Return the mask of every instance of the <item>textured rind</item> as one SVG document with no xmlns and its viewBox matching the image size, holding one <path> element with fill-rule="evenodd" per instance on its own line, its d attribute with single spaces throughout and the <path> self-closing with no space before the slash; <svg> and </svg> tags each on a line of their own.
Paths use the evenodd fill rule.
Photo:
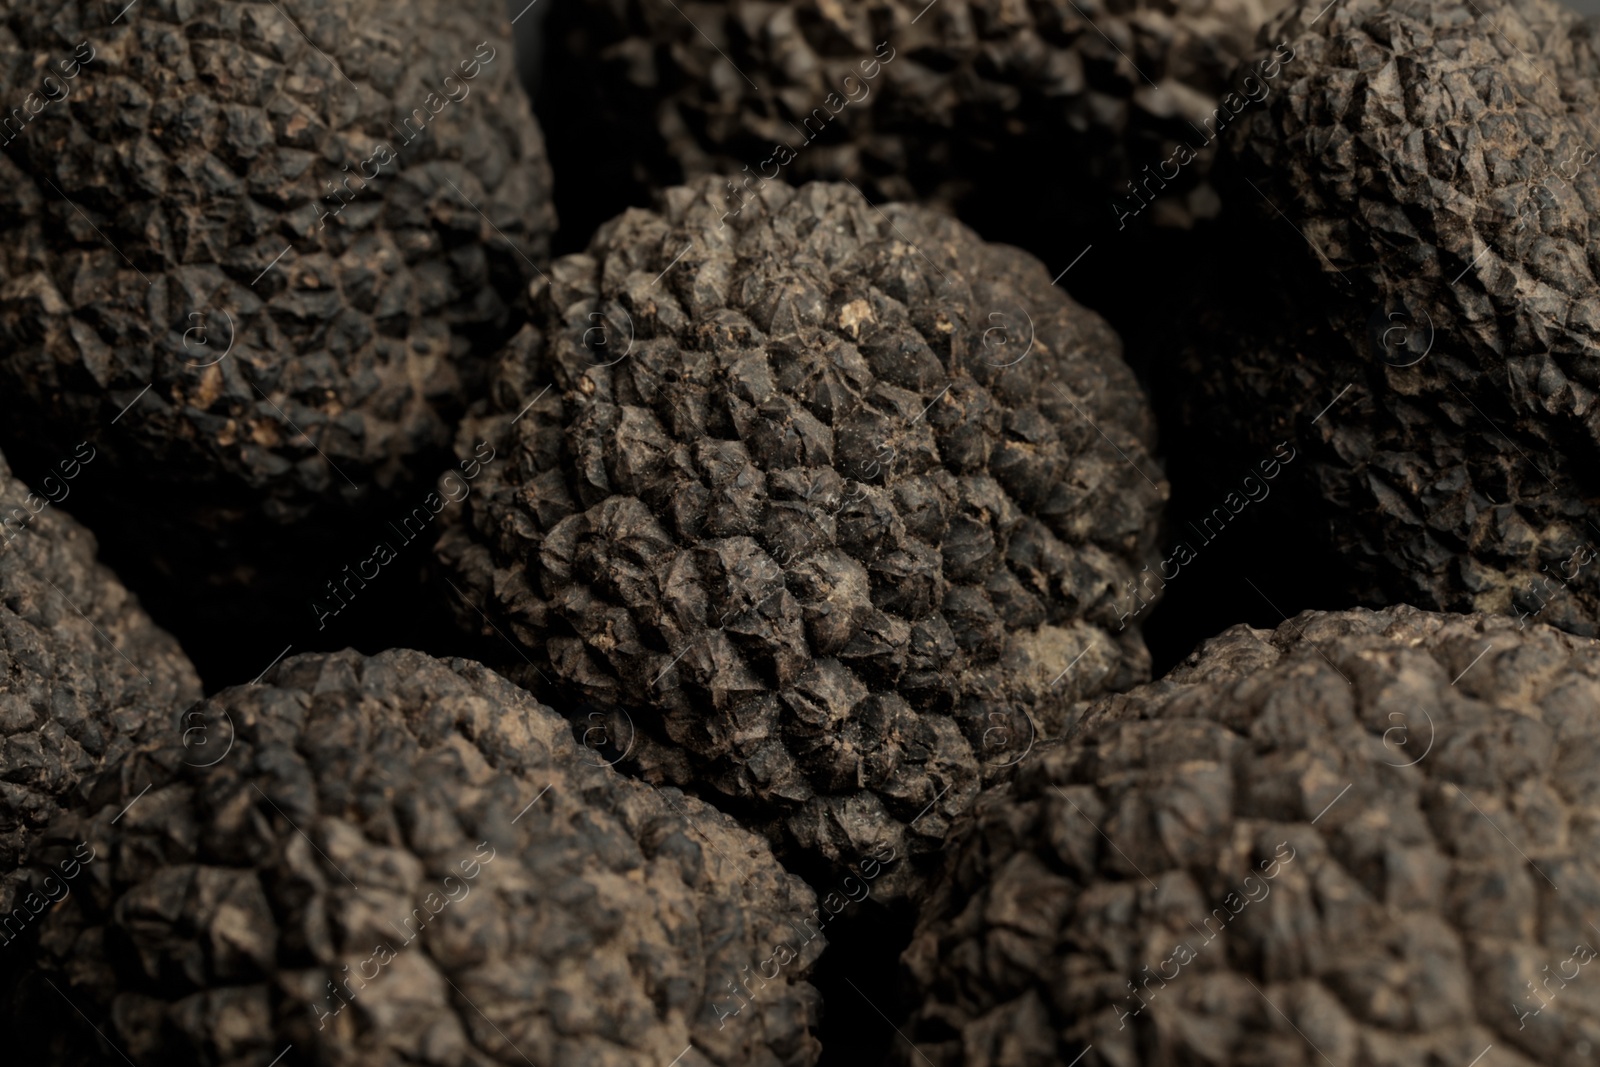
<svg viewBox="0 0 1600 1067">
<path fill-rule="evenodd" d="M 1229 190 L 1242 206 L 1258 205 L 1263 231 L 1236 236 L 1272 264 L 1284 291 L 1213 319 L 1179 369 L 1188 420 L 1203 440 L 1295 441 L 1312 460 L 1305 510 L 1314 542 L 1352 566 L 1361 600 L 1450 610 L 1516 612 L 1592 637 L 1600 611 L 1592 469 L 1597 458 L 1595 340 L 1600 327 L 1600 267 L 1590 249 L 1600 214 L 1600 181 L 1590 147 L 1600 95 L 1600 61 L 1591 25 L 1548 0 L 1429 4 L 1358 0 L 1332 6 L 1304 3 L 1262 34 L 1295 49 L 1268 104 L 1243 116 L 1229 145 L 1254 186 Z"/>
<path fill-rule="evenodd" d="M 6 3 L 0 12 L 0 86 L 7 109 L 40 98 L 44 75 L 65 95 L 24 123 L 0 162 L 0 338 L 0 384 L 9 392 L 7 439 L 68 440 L 73 428 L 116 424 L 104 444 L 112 464 L 133 478 L 208 489 L 206 502 L 282 520 L 321 498 L 357 497 L 394 479 L 408 456 L 447 448 L 473 369 L 471 351 L 498 344 L 514 326 L 509 306 L 545 251 L 554 222 L 543 141 L 518 84 L 502 5 L 348 0 L 145 0 L 121 13 L 100 2 L 47 4 Z M 463 62 L 478 64 L 476 78 L 462 81 Z M 74 78 L 62 79 L 62 61 L 78 64 Z"/>
<path fill-rule="evenodd" d="M 503 355 L 495 387 L 499 412 L 463 424 L 460 447 L 491 439 L 501 451 L 438 549 L 473 601 L 462 621 L 489 634 L 476 606 L 505 621 L 544 681 L 614 714 L 646 776 L 717 791 L 780 842 L 844 863 L 886 844 L 914 858 L 933 849 L 981 784 L 1059 728 L 1075 703 L 1148 677 L 1148 653 L 1117 597 L 1151 557 L 1166 486 L 1152 457 L 1153 419 L 1107 325 L 1061 293 L 1032 256 L 983 241 L 951 218 L 897 204 L 875 209 L 847 185 L 769 186 L 738 215 L 726 215 L 712 179 L 666 191 L 660 213 L 631 210 L 600 229 L 586 253 L 559 259 L 538 289 L 535 323 Z M 874 887 L 891 896 L 908 888 L 914 862 Z"/>
<path fill-rule="evenodd" d="M 1600 1043 L 1600 987 L 1587 969 L 1569 982 L 1537 986 L 1600 942 L 1590 923 L 1600 882 L 1596 840 L 1600 722 L 1600 644 L 1540 624 L 1521 630 L 1501 615 L 1437 615 L 1402 606 L 1384 611 L 1306 612 L 1272 632 L 1236 627 L 1205 644 L 1167 679 L 1103 701 L 1085 720 L 1079 740 L 1057 748 L 984 797 L 952 835 L 945 879 L 928 903 L 903 962 L 919 1003 L 897 1062 L 1019 1067 L 1079 1061 L 1084 1065 L 1467 1064 L 1493 1044 L 1495 1061 L 1519 1067 L 1588 1065 Z"/>
<path fill-rule="evenodd" d="M 818 939 L 722 1027 L 711 1004 L 738 1005 L 726 984 L 747 976 L 817 905 L 810 888 L 778 867 L 765 842 L 698 800 L 623 778 L 574 741 L 570 724 L 520 689 L 477 663 L 396 650 L 368 658 L 352 652 L 291 657 L 264 684 L 228 689 L 202 704 L 199 719 L 218 742 L 231 733 L 231 748 L 212 768 L 195 767 L 184 749 L 145 747 L 103 782 L 93 804 L 51 827 L 52 845 L 86 842 L 95 851 L 68 897 L 42 920 L 36 962 L 17 1004 L 49 1008 L 52 981 L 136 1063 L 265 1064 L 292 1042 L 295 1062 L 360 1065 L 435 1064 L 665 1065 L 808 1065 L 816 1060 L 819 999 L 803 977 L 823 947 Z M 89 1060 L 82 1020 L 52 1038 L 51 1062 Z"/>
<path fill-rule="evenodd" d="M 170 730 L 173 708 L 200 698 L 202 689 L 194 669 L 174 639 L 157 627 L 111 571 L 96 562 L 94 536 L 54 505 L 41 507 L 45 499 L 16 479 L 0 455 L 0 914 L 15 907 L 13 875 L 41 830 L 76 800 L 81 784 L 103 767 L 117 762 L 138 743 L 163 734 L 174 741 L 179 734 Z"/>
<path fill-rule="evenodd" d="M 659 184 L 664 174 L 680 180 L 711 172 L 787 180 L 851 180 L 877 199 L 983 202 L 983 210 L 1009 206 L 1017 218 L 1049 213 L 1102 225 L 1114 219 L 1108 204 L 1144 166 L 1166 158 L 1214 109 L 1253 34 L 1285 0 L 1207 0 L 1179 5 L 1159 0 L 1048 0 L 1026 4 L 1005 0 L 869 0 L 865 2 L 730 0 L 673 5 L 620 0 L 584 0 L 555 6 L 547 26 L 553 45 L 541 113 L 559 161 L 581 158 L 613 202 Z M 1185 170 L 1152 217 L 1177 225 L 1214 211 L 1216 200 L 1204 182 L 1214 148 Z M 796 157 L 783 167 L 780 144 Z"/>
</svg>

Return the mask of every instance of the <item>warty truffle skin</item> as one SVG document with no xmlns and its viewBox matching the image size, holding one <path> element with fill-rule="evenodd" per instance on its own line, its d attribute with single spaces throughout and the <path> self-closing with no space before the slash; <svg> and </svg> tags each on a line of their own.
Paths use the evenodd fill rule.
<svg viewBox="0 0 1600 1067">
<path fill-rule="evenodd" d="M 173 709 L 201 698 L 199 677 L 176 641 L 152 622 L 136 599 L 96 557 L 95 537 L 51 501 L 69 498 L 71 477 L 96 459 L 92 445 L 64 455 L 57 472 L 36 493 L 16 478 L 0 455 L 0 708 L 0 932 L 8 943 L 19 931 L 5 922 L 19 903 L 13 876 L 39 833 L 77 799 L 82 782 L 119 761 L 138 743 L 163 735 L 176 742 L 180 732 L 170 729 Z"/>
<path fill-rule="evenodd" d="M 709 178 L 665 192 L 660 211 L 631 210 L 600 229 L 586 253 L 560 258 L 537 288 L 535 323 L 509 346 L 496 373 L 497 412 L 464 423 L 461 440 L 492 440 L 501 454 L 438 547 L 470 604 L 458 612 L 472 629 L 514 638 L 535 668 L 526 680 L 611 713 L 635 742 L 628 759 L 649 778 L 717 792 L 780 843 L 844 864 L 885 845 L 912 859 L 874 889 L 890 897 L 909 890 L 918 857 L 937 848 L 949 822 L 980 787 L 1057 729 L 1075 703 L 1148 677 L 1148 655 L 1123 606 L 1153 551 L 1166 485 L 1154 460 L 1151 413 L 1106 324 L 1053 287 L 1041 263 L 1013 248 L 986 244 L 950 217 L 903 205 L 872 206 L 850 185 L 767 186 L 734 214 Z"/>
<path fill-rule="evenodd" d="M 1521 630 L 1503 615 L 1438 615 L 1403 606 L 1381 611 L 1306 612 L 1271 632 L 1238 626 L 1207 642 L 1166 679 L 1102 701 L 1079 723 L 1079 731 L 981 799 L 950 839 L 944 880 L 931 896 L 903 962 L 917 1008 L 896 1062 L 1021 1067 L 1078 1061 L 1085 1067 L 1467 1064 L 1493 1044 L 1492 1061 L 1514 1067 L 1580 1067 L 1600 1048 L 1600 985 L 1594 971 L 1600 813 L 1600 644 L 1538 623 Z"/>
<path fill-rule="evenodd" d="M 1366 604 L 1409 603 L 1436 610 L 1509 612 L 1591 636 L 1600 633 L 1600 574 L 1593 469 L 1600 450 L 1594 351 L 1600 328 L 1600 271 L 1590 250 L 1600 215 L 1600 183 L 1590 147 L 1600 95 L 1600 59 L 1592 25 L 1550 0 L 1432 3 L 1358 0 L 1332 5 L 1301 3 L 1261 38 L 1288 41 L 1295 52 L 1272 99 L 1242 117 L 1229 144 L 1244 179 L 1226 197 L 1256 211 L 1262 230 L 1235 227 L 1257 262 L 1272 262 L 1276 292 L 1241 307 L 1192 348 L 1176 375 L 1202 438 L 1260 444 L 1290 438 L 1308 455 L 1308 537 L 1319 552 L 1354 565 L 1352 584 Z"/>
<path fill-rule="evenodd" d="M 51 827 L 51 843 L 85 842 L 94 850 L 72 893 L 42 919 L 34 962 L 16 1001 L 19 1012 L 60 1012 L 62 1024 L 40 1034 L 52 1063 L 92 1062 L 93 1030 L 60 1002 L 64 995 L 136 1064 L 264 1065 L 292 1044 L 289 1062 L 393 1067 L 400 1064 L 662 1065 L 800 1067 L 816 1062 L 819 998 L 803 978 L 822 948 L 821 938 L 805 944 L 777 981 L 758 988 L 748 975 L 818 904 L 808 887 L 777 865 L 764 841 L 696 799 L 624 778 L 574 741 L 571 725 L 521 689 L 476 663 L 395 650 L 367 658 L 352 652 L 291 656 L 261 684 L 225 690 L 199 708 L 208 730 L 232 738 L 226 756 L 199 768 L 181 747 L 145 747 L 105 778 L 91 802 Z M 752 1001 L 721 1025 L 714 1004 L 735 1005 L 732 982 L 756 990 Z"/>
<path fill-rule="evenodd" d="M 285 522 L 324 500 L 361 498 L 398 477 L 408 459 L 427 450 L 447 451 L 477 349 L 491 351 L 516 327 L 509 306 L 544 254 L 554 222 L 544 144 L 516 77 L 503 6 L 490 0 L 451 4 L 365 0 L 144 0 L 119 13 L 102 3 L 71 0 L 46 5 L 6 4 L 0 18 L 0 78 L 8 141 L 1 166 L 0 384 L 16 402 L 5 427 L 8 445 L 32 436 L 55 442 L 104 426 L 107 461 L 126 477 L 174 486 L 220 508 Z"/>
<path fill-rule="evenodd" d="M 606 203 L 642 203 L 645 189 L 714 172 L 742 181 L 852 180 L 874 199 L 962 202 L 963 217 L 994 217 L 1023 232 L 1047 218 L 1100 226 L 1112 221 L 1111 197 L 1129 197 L 1127 183 L 1167 158 L 1213 114 L 1256 31 L 1285 0 L 1205 0 L 1175 4 L 1159 0 L 1045 0 L 1024 4 L 1001 0 L 867 0 L 842 4 L 821 0 L 719 0 L 678 5 L 616 0 L 577 0 L 554 7 L 546 27 L 552 44 L 540 108 L 558 166 L 584 166 L 585 186 L 563 195 L 563 210 L 577 210 L 577 197 Z M 1207 146 L 1153 213 L 1166 225 L 1183 225 L 1215 211 L 1216 198 L 1204 181 L 1216 149 Z"/>
</svg>

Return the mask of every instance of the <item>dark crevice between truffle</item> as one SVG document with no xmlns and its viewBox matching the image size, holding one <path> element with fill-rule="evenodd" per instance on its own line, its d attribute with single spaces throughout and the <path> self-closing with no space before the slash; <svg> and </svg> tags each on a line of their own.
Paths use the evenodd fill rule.
<svg viewBox="0 0 1600 1067">
<path fill-rule="evenodd" d="M 408 479 L 388 499 L 283 527 L 256 524 L 208 530 L 173 507 L 163 515 L 152 503 L 171 499 L 170 491 L 117 477 L 88 467 L 62 508 L 97 533 L 100 561 L 115 571 L 160 626 L 175 636 L 195 666 L 208 692 L 254 680 L 287 645 L 296 653 L 354 648 L 369 655 L 391 648 L 423 648 L 442 656 L 486 656 L 488 642 L 468 638 L 450 622 L 449 586 L 428 581 L 434 529 L 405 543 L 387 525 L 432 492 L 432 475 L 449 469 L 452 457 L 442 452 L 431 462 L 417 460 L 416 469 L 431 472 L 427 480 Z M 314 602 L 336 606 L 325 587 L 369 558 L 380 539 L 393 546 L 397 557 L 321 626 Z M 49 472 L 49 450 L 17 449 L 15 470 L 30 483 Z"/>
<path fill-rule="evenodd" d="M 823 1051 L 816 1067 L 877 1067 L 885 1062 L 894 1044 L 900 1041 L 890 1020 L 905 1019 L 913 1007 L 900 983 L 899 957 L 911 941 L 917 910 L 904 899 L 885 903 L 869 896 L 859 904 L 851 904 L 825 928 L 828 945 L 807 980 L 822 994 L 824 1009 L 818 1032 Z M 785 866 L 800 877 L 817 892 L 819 901 L 834 891 L 846 873 L 836 866 L 807 856 Z"/>
<path fill-rule="evenodd" d="M 1202 331 L 1244 331 L 1281 318 L 1273 304 L 1288 298 L 1258 296 L 1237 307 L 1230 293 L 1259 286 L 1268 266 L 1298 252 L 1299 237 L 1284 225 L 1282 234 L 1252 226 L 1244 211 L 1226 210 L 1221 218 L 1181 235 L 1169 231 L 1161 239 L 1165 254 L 1148 259 L 1152 290 L 1187 294 L 1176 315 L 1150 315 L 1148 304 L 1103 283 L 1096 286 L 1105 302 L 1099 309 L 1124 332 L 1127 360 L 1141 374 L 1162 432 L 1159 448 L 1172 486 L 1161 543 L 1162 561 L 1173 561 L 1180 542 L 1192 547 L 1194 558 L 1148 584 L 1161 592 L 1161 600 L 1140 616 L 1155 678 L 1164 676 L 1202 642 L 1239 623 L 1272 629 L 1306 609 L 1337 610 L 1360 604 L 1350 560 L 1331 556 L 1316 525 L 1319 495 L 1315 462 L 1301 447 L 1271 481 L 1260 479 L 1260 463 L 1272 459 L 1277 438 L 1262 432 L 1265 447 L 1238 439 L 1219 418 L 1203 424 L 1190 415 L 1195 399 L 1178 365 L 1184 346 Z M 1249 494 L 1243 481 L 1254 474 L 1264 498 L 1249 501 L 1234 515 L 1226 504 L 1228 493 Z M 1242 242 L 1231 236 L 1247 228 L 1260 239 Z M 1220 507 L 1228 517 L 1226 523 L 1206 522 Z M 1229 174 L 1227 158 L 1218 171 Z"/>
</svg>

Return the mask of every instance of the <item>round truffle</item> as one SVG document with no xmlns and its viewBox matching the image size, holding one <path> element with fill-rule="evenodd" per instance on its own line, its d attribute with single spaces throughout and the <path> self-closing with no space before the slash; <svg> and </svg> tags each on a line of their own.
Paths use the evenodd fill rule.
<svg viewBox="0 0 1600 1067">
<path fill-rule="evenodd" d="M 985 794 L 951 837 L 945 879 L 930 897 L 903 963 L 919 1003 L 897 1062 L 1017 1067 L 1078 1062 L 1086 1067 L 1191 1064 L 1469 1064 L 1492 1044 L 1494 1062 L 1517 1066 L 1590 1064 L 1600 1041 L 1600 985 L 1586 969 L 1600 943 L 1592 906 L 1599 888 L 1600 645 L 1541 624 L 1522 628 L 1501 615 L 1439 615 L 1401 606 L 1387 611 L 1307 612 L 1269 632 L 1238 626 L 1205 644 L 1165 680 L 1102 701 L 1080 722 L 1078 735 L 1021 768 L 1013 782 Z"/>
<path fill-rule="evenodd" d="M 472 628 L 515 638 L 542 683 L 612 714 L 632 743 L 630 759 L 649 779 L 712 789 L 778 840 L 844 863 L 887 844 L 913 858 L 934 848 L 980 786 L 1055 732 L 1077 702 L 1149 676 L 1130 591 L 1151 556 L 1166 485 L 1152 456 L 1153 420 L 1109 326 L 1057 290 L 1039 262 L 1013 248 L 986 244 L 952 218 L 905 205 L 872 206 L 850 185 L 767 186 L 737 213 L 728 213 L 714 180 L 666 191 L 660 211 L 631 210 L 604 226 L 584 254 L 560 258 L 537 286 L 535 323 L 504 354 L 495 384 L 498 412 L 463 424 L 462 441 L 497 441 L 501 457 L 485 470 L 439 549 L 473 606 L 459 611 Z"/>
<path fill-rule="evenodd" d="M 10 3 L 0 19 L 0 87 L 8 106 L 0 171 L 0 385 L 15 402 L 4 425 L 8 447 L 34 437 L 57 444 L 74 439 L 75 427 L 109 427 L 103 449 L 124 477 L 175 487 L 175 494 L 244 516 L 286 520 L 322 499 L 354 500 L 398 477 L 407 458 L 431 449 L 447 452 L 476 350 L 493 351 L 516 327 L 509 307 L 546 249 L 553 221 L 544 144 L 516 78 L 503 4 L 360 0 L 148 0 L 125 8 L 72 0 L 43 7 Z"/>
<path fill-rule="evenodd" d="M 171 730 L 171 710 L 201 698 L 201 686 L 194 669 L 174 639 L 157 627 L 111 571 L 96 562 L 95 537 L 55 504 L 70 498 L 72 481 L 99 457 L 88 443 L 63 456 L 54 475 L 35 492 L 14 477 L 4 458 L 0 457 L 0 861 L 0 945 L 18 937 L 19 927 L 8 922 L 19 903 L 11 877 L 39 832 L 76 800 L 83 781 L 120 760 L 139 742 L 161 735 L 177 741 L 178 732 Z"/>
<path fill-rule="evenodd" d="M 201 767 L 185 747 L 144 747 L 104 780 L 92 803 L 53 825 L 35 867 L 61 869 L 78 852 L 73 891 L 41 920 L 35 959 L 17 1001 L 22 1012 L 60 1015 L 60 1027 L 32 1027 L 54 1063 L 76 1062 L 97 1039 L 86 1018 L 135 1063 L 266 1064 L 292 1044 L 294 1061 L 359 1065 L 429 1064 L 808 1065 L 816 1060 L 817 993 L 803 980 L 824 942 L 798 939 L 794 924 L 815 921 L 815 894 L 776 864 L 765 842 L 698 800 L 623 778 L 605 764 L 598 746 L 579 746 L 568 722 L 480 664 L 396 650 L 368 658 L 352 652 L 290 657 L 262 684 L 228 689 L 200 706 L 200 721 L 226 751 Z"/>
<path fill-rule="evenodd" d="M 1251 259 L 1274 264 L 1269 298 L 1212 305 L 1212 328 L 1192 349 L 1178 375 L 1197 449 L 1248 439 L 1255 451 L 1287 438 L 1307 456 L 1304 508 L 1309 540 L 1355 571 L 1347 583 L 1366 602 L 1462 611 L 1513 612 L 1593 637 L 1600 614 L 1600 530 L 1591 514 L 1600 444 L 1594 353 L 1600 330 L 1600 271 L 1589 251 L 1600 215 L 1592 117 L 1600 103 L 1600 55 L 1588 23 L 1548 0 L 1429 4 L 1357 0 L 1333 5 L 1302 3 L 1262 38 L 1289 42 L 1274 96 L 1242 117 L 1231 145 L 1249 182 L 1230 192 L 1264 230 L 1238 225 Z"/>
<path fill-rule="evenodd" d="M 1130 181 L 1154 179 L 1165 192 L 1150 217 L 1179 226 L 1215 211 L 1216 197 L 1206 184 L 1222 97 L 1241 87 L 1233 70 L 1255 32 L 1285 0 L 1126 0 L 1054 0 L 1025 4 L 983 0 L 869 0 L 862 2 L 716 0 L 678 5 L 615 0 L 585 0 L 555 6 L 546 25 L 551 43 L 540 110 L 558 167 L 584 167 L 585 183 L 558 192 L 564 218 L 579 219 L 591 203 L 606 210 L 585 222 L 598 225 L 616 203 L 644 203 L 645 190 L 714 171 L 739 182 L 850 180 L 876 199 L 960 202 L 964 218 L 994 220 L 1006 231 L 1035 232 L 1045 219 L 1102 226 L 1116 219 L 1111 197 L 1131 198 Z M 1199 151 L 1173 160 L 1179 143 Z"/>
</svg>

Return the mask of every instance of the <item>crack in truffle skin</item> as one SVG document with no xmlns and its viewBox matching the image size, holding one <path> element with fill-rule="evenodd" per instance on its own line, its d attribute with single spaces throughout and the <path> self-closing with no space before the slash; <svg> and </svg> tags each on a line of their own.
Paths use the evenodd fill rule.
<svg viewBox="0 0 1600 1067">
<path fill-rule="evenodd" d="M 0 921 L 9 918 L 24 899 L 14 875 L 36 839 L 53 818 L 76 801 L 82 784 L 108 765 L 114 765 L 138 744 L 159 736 L 177 739 L 173 711 L 201 697 L 200 680 L 176 641 L 153 622 L 110 570 L 96 562 L 96 541 L 89 531 L 16 478 L 0 455 L 0 702 Z M 61 471 L 81 472 L 81 459 L 96 460 L 92 447 L 62 460 Z M 17 937 L 17 928 L 0 925 L 8 940 Z M 60 479 L 45 479 L 60 493 Z"/>
<path fill-rule="evenodd" d="M 1600 273 L 1590 248 L 1600 214 L 1600 178 L 1593 162 L 1600 72 L 1592 25 L 1548 0 L 1426 4 L 1364 0 L 1336 5 L 1312 24 L 1323 4 L 1301 3 L 1261 38 L 1289 41 L 1295 52 L 1271 101 L 1243 117 L 1229 148 L 1256 189 L 1241 184 L 1227 195 L 1262 211 L 1263 258 L 1282 264 L 1283 291 L 1250 308 L 1248 317 L 1211 313 L 1219 327 L 1179 361 L 1187 421 L 1213 442 L 1296 440 L 1315 468 L 1302 501 L 1310 536 L 1351 567 L 1359 600 L 1450 610 L 1517 613 L 1593 637 L 1600 614 L 1596 483 L 1590 472 L 1597 455 L 1595 341 L 1600 329 Z M 1264 194 L 1300 232 L 1291 232 L 1260 200 Z"/>
<path fill-rule="evenodd" d="M 498 345 L 513 327 L 509 305 L 546 251 L 554 221 L 543 141 L 518 84 L 501 4 L 288 0 L 273 5 L 219 0 L 144 0 L 119 14 L 83 0 L 46 5 L 8 4 L 0 18 L 0 82 L 8 107 L 39 96 L 47 76 L 53 97 L 11 137 L 0 169 L 5 238 L 0 256 L 0 379 L 21 398 L 8 440 L 60 437 L 60 427 L 105 425 L 139 398 L 108 436 L 109 461 L 134 478 L 210 489 L 206 503 L 284 522 L 323 499 L 360 497 L 394 480 L 416 453 L 446 450 L 470 383 L 472 347 Z"/>
<path fill-rule="evenodd" d="M 1600 948 L 1594 927 L 1596 754 L 1600 749 L 1600 644 L 1540 624 L 1521 629 L 1504 616 L 1434 614 L 1403 606 L 1383 611 L 1306 612 L 1271 632 L 1238 626 L 1204 644 L 1166 679 L 1102 700 L 1079 722 L 1076 736 L 1022 770 L 1013 782 L 986 793 L 951 835 L 944 878 L 930 896 L 902 965 L 921 1005 L 904 1029 L 920 1055 L 901 1049 L 895 1062 L 1021 1067 L 1079 1061 L 1086 1066 L 1469 1063 L 1491 1043 L 1504 1064 L 1580 1067 L 1600 1037 L 1600 999 L 1591 969 L 1530 995 L 1529 988 L 1572 958 L 1575 943 Z"/>
<path fill-rule="evenodd" d="M 35 861 L 41 872 L 75 843 L 94 850 L 68 897 L 46 915 L 14 1007 L 20 1017 L 49 1018 L 67 1010 L 48 979 L 139 1066 L 201 1061 L 236 1067 L 266 1063 L 291 1044 L 304 1062 L 386 1067 L 402 1064 L 593 1064 L 662 1067 L 692 1044 L 694 1064 L 806 1067 L 816 1061 L 820 999 L 805 978 L 825 942 L 799 940 L 793 924 L 814 916 L 816 895 L 778 865 L 764 841 L 697 799 L 624 778 L 574 742 L 572 726 L 523 690 L 476 663 L 395 650 L 367 658 L 353 652 L 290 657 L 262 684 L 227 689 L 202 705 L 208 723 L 231 723 L 234 743 L 213 767 L 197 767 L 171 746 L 144 746 L 103 780 L 89 802 L 53 825 Z M 49 1063 L 100 1063 L 93 1030 L 62 1024 L 25 1029 Z M 749 973 L 786 941 L 799 947 L 775 981 L 754 981 Z"/>
<path fill-rule="evenodd" d="M 1165 484 L 1152 458 L 1152 417 L 1107 325 L 1054 288 L 1040 263 L 1015 249 L 985 244 L 953 219 L 900 204 L 875 208 L 847 185 L 772 186 L 732 216 L 709 180 L 665 192 L 660 212 L 630 211 L 602 228 L 586 253 L 558 260 L 538 290 L 535 323 L 507 351 L 497 372 L 498 411 L 463 427 L 462 440 L 493 440 L 510 456 L 487 467 L 462 523 L 442 536 L 439 554 L 558 690 L 630 719 L 638 738 L 630 758 L 649 778 L 710 787 L 782 842 L 845 864 L 885 844 L 914 857 L 931 850 L 979 787 L 1059 729 L 1074 703 L 1148 676 L 1148 654 L 1120 607 L 1152 553 Z M 912 862 L 881 884 L 891 896 L 914 885 Z"/>
</svg>

